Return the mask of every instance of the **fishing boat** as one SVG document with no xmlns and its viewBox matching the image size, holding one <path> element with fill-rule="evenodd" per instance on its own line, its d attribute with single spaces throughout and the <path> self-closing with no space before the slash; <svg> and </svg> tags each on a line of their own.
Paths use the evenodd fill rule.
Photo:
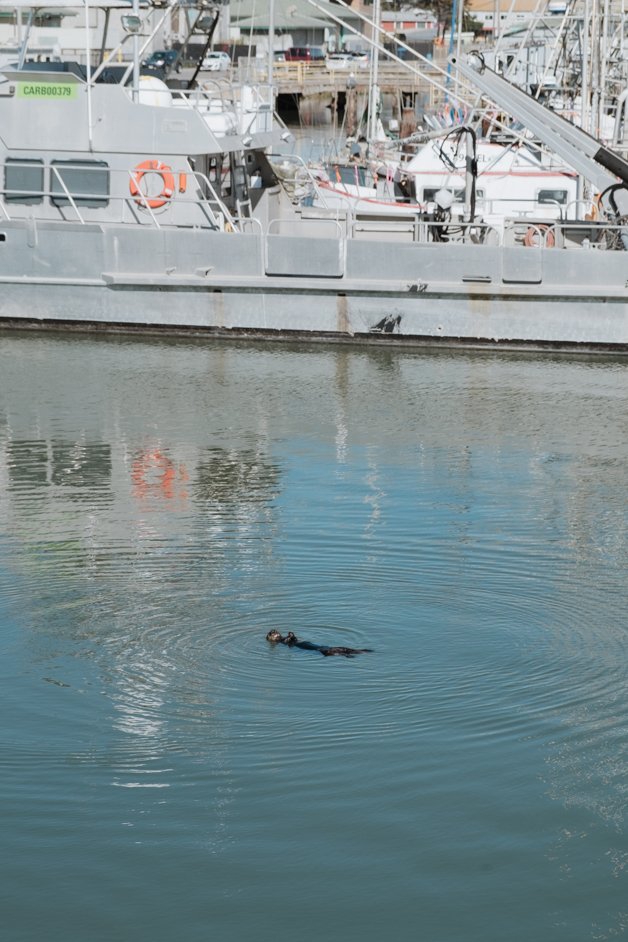
<svg viewBox="0 0 628 942">
<path fill-rule="evenodd" d="M 403 217 L 419 208 L 427 211 L 446 208 L 451 219 L 475 219 L 503 232 L 504 223 L 509 223 L 513 215 L 546 225 L 548 219 L 588 219 L 597 212 L 597 207 L 583 196 L 580 179 L 565 161 L 548 151 L 524 129 L 489 107 L 479 109 L 474 90 L 452 83 L 451 64 L 445 68 L 430 61 L 399 38 L 399 47 L 408 57 L 402 60 L 383 45 L 377 0 L 369 30 L 373 33 L 372 65 L 367 106 L 355 137 L 348 137 L 346 152 L 326 161 L 317 171 L 318 185 L 313 202 L 330 207 L 349 207 L 352 213 L 361 217 L 386 214 Z M 431 74 L 422 75 L 446 101 L 438 110 L 423 113 L 423 127 L 399 141 L 385 133 L 380 117 L 381 100 L 376 67 L 380 56 L 391 58 L 412 72 L 420 63 L 429 64 Z M 499 65 L 499 71 L 513 70 L 518 61 L 515 48 L 500 49 L 501 39 L 483 54 L 486 61 Z M 556 100 L 551 100 L 552 111 L 556 111 Z"/>
<path fill-rule="evenodd" d="M 500 230 L 469 215 L 454 221 L 441 206 L 399 217 L 360 218 L 349 210 L 296 203 L 272 167 L 284 130 L 274 124 L 272 87 L 218 82 L 181 90 L 143 82 L 137 64 L 159 27 L 153 23 L 175 6 L 161 4 L 143 9 L 135 28 L 133 60 L 115 74 L 87 53 L 84 63 L 31 63 L 24 48 L 16 66 L 4 67 L 0 77 L 0 284 L 0 322 L 5 326 L 201 333 L 209 336 L 373 342 L 628 351 L 628 278 L 625 198 L 628 164 L 591 139 L 562 142 L 577 154 L 574 171 L 587 174 L 600 193 L 598 218 L 582 221 L 548 214 L 533 221 L 514 213 Z M 489 94 L 524 112 L 537 134 L 549 124 L 542 105 L 524 94 L 525 107 L 513 98 L 514 90 L 497 76 Z M 82 14 L 119 7 L 119 0 L 98 0 L 79 6 Z M 468 68 L 482 83 L 484 70 Z M 33 5 L 11 0 L 10 7 Z"/>
<path fill-rule="evenodd" d="M 464 219 L 467 213 L 469 165 L 473 168 L 471 184 L 474 197 L 474 217 L 501 232 L 513 216 L 547 224 L 548 219 L 584 217 L 595 211 L 593 204 L 579 198 L 577 173 L 545 152 L 514 139 L 505 144 L 476 139 L 474 129 L 465 125 L 444 131 L 427 143 L 423 144 L 415 155 L 404 159 L 377 159 L 366 165 L 351 161 L 329 163 L 318 181 L 317 203 L 329 207 L 348 207 L 356 215 L 385 214 L 405 216 L 418 210 L 429 211 L 432 204 L 446 193 L 453 217 Z M 469 163 L 465 143 L 466 135 L 472 135 L 472 157 Z"/>
</svg>

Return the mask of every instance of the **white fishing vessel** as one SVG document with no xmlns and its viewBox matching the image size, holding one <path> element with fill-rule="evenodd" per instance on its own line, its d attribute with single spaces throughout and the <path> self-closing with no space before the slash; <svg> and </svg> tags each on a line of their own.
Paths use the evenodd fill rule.
<svg viewBox="0 0 628 942">
<path fill-rule="evenodd" d="M 348 207 L 355 215 L 386 214 L 405 216 L 418 210 L 427 211 L 440 199 L 447 198 L 447 207 L 453 217 L 463 220 L 470 210 L 469 172 L 471 166 L 474 218 L 503 233 L 505 224 L 515 216 L 546 224 L 549 219 L 585 218 L 597 211 L 592 202 L 579 199 L 578 175 L 564 163 L 554 159 L 545 151 L 515 140 L 505 144 L 476 139 L 473 128 L 462 126 L 444 132 L 438 138 L 422 145 L 416 154 L 402 161 L 395 159 L 376 160 L 368 167 L 352 161 L 328 163 L 324 174 L 319 174 L 317 203 L 330 207 Z M 467 135 L 472 135 L 472 161 L 467 160 Z"/>
<path fill-rule="evenodd" d="M 153 86 L 144 92 L 136 61 L 144 54 L 159 21 L 175 4 L 143 11 L 132 41 L 135 56 L 117 78 L 88 54 L 84 63 L 30 63 L 25 46 L 17 68 L 5 68 L 0 77 L 0 318 L 3 325 L 201 332 L 211 335 L 502 346 L 628 351 L 628 281 L 625 191 L 628 165 L 587 136 L 560 135 L 541 106 L 497 77 L 488 94 L 503 97 L 502 107 L 521 111 L 514 117 L 548 133 L 549 143 L 600 191 L 599 218 L 585 221 L 548 214 L 533 221 L 516 213 L 498 230 L 469 213 L 454 222 L 442 209 L 418 209 L 404 218 L 363 219 L 347 210 L 296 205 L 270 165 L 281 135 L 273 129 L 273 87 L 213 84 L 181 91 Z M 79 5 L 87 21 L 93 9 L 120 6 L 114 0 Z M 482 87 L 490 70 L 467 68 Z M 13 0 L 5 8 L 28 5 Z"/>
<path fill-rule="evenodd" d="M 381 102 L 376 68 L 371 72 L 364 132 L 358 139 L 348 138 L 346 154 L 324 163 L 313 202 L 330 207 L 348 207 L 353 214 L 406 216 L 416 210 L 446 209 L 449 217 L 461 220 L 472 218 L 502 232 L 514 215 L 545 225 L 548 219 L 589 219 L 598 212 L 592 201 L 583 199 L 578 175 L 565 163 L 534 140 L 530 134 L 490 108 L 480 109 L 469 97 L 469 88 L 461 89 L 458 79 L 452 86 L 451 69 L 432 64 L 436 77 L 423 76 L 445 96 L 445 104 L 435 113 L 424 113 L 424 128 L 399 142 L 386 135 L 379 117 Z M 375 67 L 380 55 L 391 57 L 408 68 L 425 58 L 400 39 L 400 46 L 411 59 L 403 61 L 381 45 L 384 32 L 378 24 L 379 11 L 376 0 L 371 28 L 373 49 L 372 62 Z M 502 53 L 501 40 L 487 53 L 490 62 L 514 68 L 516 53 L 511 45 Z"/>
</svg>

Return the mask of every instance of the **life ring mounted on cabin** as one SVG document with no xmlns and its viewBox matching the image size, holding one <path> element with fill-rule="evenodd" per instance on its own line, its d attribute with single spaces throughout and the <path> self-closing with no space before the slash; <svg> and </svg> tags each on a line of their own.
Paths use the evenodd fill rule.
<svg viewBox="0 0 628 942">
<path fill-rule="evenodd" d="M 131 195 L 139 206 L 144 208 L 157 209 L 167 204 L 175 194 L 175 177 L 170 166 L 158 160 L 153 159 L 144 161 L 137 165 L 131 176 L 129 187 Z M 161 191 L 155 196 L 149 196 L 142 191 L 140 185 L 145 175 L 152 173 L 159 175 L 162 181 Z M 187 177 L 185 173 L 180 173 L 178 191 L 183 194 L 187 187 Z"/>
<path fill-rule="evenodd" d="M 555 246 L 555 239 L 554 228 L 546 224 L 539 224 L 535 225 L 531 225 L 527 230 L 523 241 L 525 246 L 530 247 L 540 247 L 551 248 Z"/>
</svg>

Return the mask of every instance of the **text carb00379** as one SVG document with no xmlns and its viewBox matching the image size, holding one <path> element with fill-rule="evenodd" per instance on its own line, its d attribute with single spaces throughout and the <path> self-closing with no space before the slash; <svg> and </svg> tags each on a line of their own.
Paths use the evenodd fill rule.
<svg viewBox="0 0 628 942">
<path fill-rule="evenodd" d="M 21 98 L 37 98 L 61 100 L 69 100 L 75 98 L 77 93 L 77 86 L 64 83 L 21 83 L 17 85 L 17 96 Z"/>
</svg>

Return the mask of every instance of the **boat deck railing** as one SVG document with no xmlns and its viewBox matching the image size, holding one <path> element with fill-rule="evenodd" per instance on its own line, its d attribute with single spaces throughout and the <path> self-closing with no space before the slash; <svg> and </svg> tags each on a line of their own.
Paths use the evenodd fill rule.
<svg viewBox="0 0 628 942">
<path fill-rule="evenodd" d="M 274 106 L 272 89 L 268 86 L 253 86 L 240 83 L 232 83 L 222 78 L 211 79 L 205 78 L 191 89 L 152 88 L 145 91 L 140 89 L 140 101 L 144 96 L 152 102 L 162 106 L 170 106 L 197 111 L 203 117 L 211 119 L 221 115 L 232 119 L 234 125 L 226 128 L 225 133 L 245 135 L 257 131 L 269 132 L 272 128 L 272 119 Z M 133 94 L 132 90 L 128 89 L 129 95 Z"/>
<path fill-rule="evenodd" d="M 354 196 L 341 206 L 333 203 L 330 191 L 313 168 L 297 155 L 269 154 L 274 170 L 292 202 L 299 202 L 302 222 L 316 218 L 343 219 L 343 235 L 348 238 L 393 240 L 419 242 L 453 242 L 473 244 L 555 248 L 623 249 L 626 236 L 625 226 L 601 219 L 597 201 L 582 199 L 563 204 L 555 200 L 538 201 L 510 199 L 477 199 L 483 215 L 471 222 L 463 209 L 446 220 L 441 220 L 429 211 L 429 204 L 416 204 L 413 212 L 409 203 L 395 204 L 391 198 L 388 215 L 374 199 L 371 213 L 368 199 Z M 312 229 L 311 236 L 316 237 L 322 230 Z M 291 225 L 286 221 L 284 230 Z"/>
<path fill-rule="evenodd" d="M 362 211 L 296 201 L 282 213 L 256 218 L 249 205 L 232 199 L 238 209 L 230 210 L 214 182 L 206 174 L 188 169 L 169 168 L 167 181 L 158 170 L 127 170 L 65 164 L 49 167 L 49 186 L 36 189 L 4 187 L 0 194 L 0 219 L 77 222 L 81 225 L 137 225 L 171 229 L 200 229 L 255 234 L 264 238 L 279 236 L 304 237 L 317 239 L 455 244 L 552 249 L 628 250 L 628 225 L 622 220 L 562 218 L 531 219 L 516 214 L 499 225 L 489 221 L 469 220 L 462 216 L 444 219 L 419 207 L 401 214 Z M 311 170 L 298 158 L 291 159 L 306 185 L 316 188 L 317 182 Z M 100 185 L 107 175 L 107 191 L 85 186 L 85 173 L 100 173 Z M 83 187 L 73 186 L 67 171 L 80 171 Z M 152 175 L 158 178 L 161 191 L 156 190 L 155 180 L 144 179 Z M 32 163 L 24 163 L 25 167 L 32 171 Z"/>
<path fill-rule="evenodd" d="M 165 226 L 192 226 L 211 229 L 237 228 L 236 220 L 207 174 L 188 169 L 163 168 L 126 170 L 68 162 L 61 165 L 50 164 L 50 186 L 34 189 L 4 187 L 0 195 L 0 215 L 7 221 L 26 217 L 49 221 L 75 221 L 83 225 L 98 223 L 107 224 L 116 223 L 147 224 L 159 229 Z M 100 190 L 97 182 L 93 188 L 72 186 L 67 178 L 74 171 L 98 181 L 106 174 L 108 187 L 106 192 Z M 145 178 L 159 178 L 161 190 L 142 185 Z M 11 167 L 32 170 L 32 163 L 13 161 Z"/>
<path fill-rule="evenodd" d="M 455 219 L 441 220 L 428 213 L 407 214 L 402 216 L 387 216 L 380 214 L 355 213 L 343 210 L 326 210 L 316 207 L 302 207 L 300 214 L 300 223 L 296 225 L 292 219 L 274 220 L 268 230 L 282 234 L 307 235 L 312 238 L 323 237 L 365 241 L 456 244 L 510 248 L 520 248 L 528 252 L 534 249 L 571 250 L 575 249 L 601 251 L 615 250 L 628 251 L 628 225 L 616 222 L 568 220 L 564 221 L 549 220 L 545 222 L 514 218 L 507 220 L 499 227 L 489 222 Z"/>
</svg>

